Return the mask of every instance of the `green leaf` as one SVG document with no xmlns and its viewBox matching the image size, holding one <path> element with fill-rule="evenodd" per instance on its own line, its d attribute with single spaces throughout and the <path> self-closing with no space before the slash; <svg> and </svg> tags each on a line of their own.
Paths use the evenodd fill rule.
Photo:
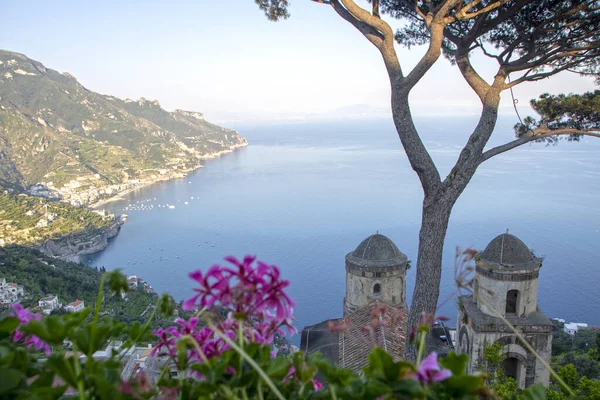
<svg viewBox="0 0 600 400">
<path fill-rule="evenodd" d="M 166 293 L 163 293 L 160 297 L 157 306 L 159 311 L 162 315 L 166 317 L 170 317 L 173 315 L 175 307 L 175 302 L 172 296 Z"/>
<path fill-rule="evenodd" d="M 453 394 L 461 395 L 473 393 L 484 386 L 485 380 L 485 375 L 456 375 L 458 376 L 453 376 L 446 380 L 441 383 L 446 388 L 451 390 Z"/>
<path fill-rule="evenodd" d="M 443 367 L 450 370 L 454 376 L 462 375 L 465 374 L 469 361 L 469 356 L 466 354 L 462 354 L 458 355 L 454 352 L 451 352 L 439 360 L 439 364 Z"/>
<path fill-rule="evenodd" d="M 25 378 L 25 375 L 20 371 L 15 369 L 9 368 L 4 369 L 0 369 L 0 394 L 2 394 L 12 390 L 19 386 Z"/>
<path fill-rule="evenodd" d="M 110 290 L 111 290 L 114 295 L 119 295 L 123 292 L 129 292 L 129 285 L 125 276 L 121 273 L 119 269 L 117 269 L 106 273 L 106 281 Z"/>
<path fill-rule="evenodd" d="M 20 322 L 18 318 L 14 317 L 8 317 L 0 320 L 0 332 L 5 333 L 12 334 L 16 329 L 19 325 Z"/>
<path fill-rule="evenodd" d="M 547 389 L 541 384 L 536 384 L 526 389 L 523 393 L 523 398 L 526 400 L 545 400 L 547 397 Z"/>
<path fill-rule="evenodd" d="M 290 360 L 286 358 L 281 357 L 277 357 L 272 359 L 266 371 L 269 377 L 277 379 L 282 379 L 286 375 L 289 370 L 291 366 Z"/>
<path fill-rule="evenodd" d="M 386 352 L 380 348 L 374 348 L 369 355 L 368 358 L 369 363 L 368 366 L 384 375 L 386 370 L 390 368 L 394 365 L 393 358 Z"/>
<path fill-rule="evenodd" d="M 400 381 L 393 385 L 392 389 L 393 393 L 411 398 L 424 398 L 425 396 L 424 388 L 422 387 L 421 383 L 413 379 L 405 379 Z"/>
<path fill-rule="evenodd" d="M 46 366 L 48 367 L 59 376 L 68 384 L 73 387 L 77 387 L 78 377 L 75 371 L 75 363 L 81 362 L 74 356 L 64 359 L 62 355 L 52 355 L 46 362 Z"/>
</svg>

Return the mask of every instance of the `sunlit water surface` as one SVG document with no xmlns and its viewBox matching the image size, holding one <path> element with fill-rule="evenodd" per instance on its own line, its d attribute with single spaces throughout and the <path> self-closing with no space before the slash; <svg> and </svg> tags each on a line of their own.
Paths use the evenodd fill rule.
<svg viewBox="0 0 600 400">
<path fill-rule="evenodd" d="M 159 292 L 168 291 L 180 300 L 192 294 L 193 283 L 186 275 L 195 268 L 205 269 L 229 255 L 255 254 L 262 260 L 279 265 L 285 278 L 291 280 L 290 294 L 297 302 L 295 313 L 297 328 L 341 315 L 345 284 L 344 257 L 366 237 L 378 231 L 390 237 L 415 265 L 416 261 L 422 194 L 418 179 L 410 167 L 391 122 L 387 120 L 360 120 L 345 122 L 321 122 L 235 126 L 249 141 L 249 146 L 219 159 L 206 162 L 205 167 L 183 179 L 157 184 L 128 195 L 124 201 L 110 203 L 108 208 L 117 213 L 127 213 L 129 218 L 119 234 L 103 252 L 87 257 L 87 263 L 142 276 Z M 600 325 L 598 306 L 600 219 L 598 208 L 600 201 L 600 142 L 585 138 L 582 143 L 562 143 L 558 146 L 528 145 L 495 158 L 482 165 L 454 208 L 446 240 L 440 301 L 450 298 L 438 312 L 455 317 L 454 255 L 456 246 L 483 249 L 492 238 L 509 229 L 545 260 L 540 274 L 539 305 L 548 316 Z M 448 173 L 475 122 L 469 119 L 431 119 L 418 122 L 427 146 L 444 176 Z M 491 144 L 496 144 L 511 140 L 513 120 L 501 120 Z M 408 301 L 412 294 L 415 272 L 412 267 L 407 278 Z"/>
</svg>

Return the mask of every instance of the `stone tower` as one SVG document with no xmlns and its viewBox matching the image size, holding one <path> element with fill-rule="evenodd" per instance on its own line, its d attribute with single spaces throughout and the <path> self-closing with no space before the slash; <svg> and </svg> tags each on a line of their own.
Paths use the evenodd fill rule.
<svg viewBox="0 0 600 400">
<path fill-rule="evenodd" d="M 481 369 L 484 364 L 483 353 L 485 346 L 500 342 L 505 358 L 502 365 L 506 375 L 514 378 L 521 389 L 528 387 L 536 383 L 541 383 L 547 386 L 549 382 L 549 372 L 521 342 L 494 312 L 493 309 L 497 310 L 519 331 L 538 353 L 550 363 L 553 324 L 537 306 L 538 280 L 542 260 L 534 256 L 524 243 L 513 235 L 507 233 L 498 236 L 491 241 L 483 252 L 479 254 L 475 273 L 473 290 L 476 296 L 460 296 L 457 329 L 458 340 L 456 352 L 470 354 L 469 373 Z"/>
<path fill-rule="evenodd" d="M 367 238 L 352 252 L 347 254 L 345 258 L 346 268 L 346 295 L 344 299 L 344 316 L 367 306 L 373 301 L 378 300 L 401 309 L 406 309 L 405 298 L 405 282 L 407 263 L 407 256 L 401 252 L 393 242 L 385 236 L 378 233 Z"/>
</svg>

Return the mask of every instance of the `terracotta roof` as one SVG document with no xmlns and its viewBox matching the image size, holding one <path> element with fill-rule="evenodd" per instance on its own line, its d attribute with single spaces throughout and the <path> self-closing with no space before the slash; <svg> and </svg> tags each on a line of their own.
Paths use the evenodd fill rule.
<svg viewBox="0 0 600 400">
<path fill-rule="evenodd" d="M 404 310 L 375 301 L 368 306 L 357 310 L 340 321 L 349 323 L 349 328 L 339 334 L 339 365 L 357 371 L 367 365 L 367 358 L 373 347 L 381 347 L 394 357 L 395 361 L 403 359 L 405 346 L 407 319 L 404 315 Z M 380 312 L 381 307 L 385 307 L 385 313 Z"/>
<path fill-rule="evenodd" d="M 70 305 L 74 307 L 76 307 L 80 305 L 81 303 L 82 305 L 82 301 L 81 300 L 77 300 L 73 302 Z"/>
<path fill-rule="evenodd" d="M 7 286 L 12 287 L 17 287 L 17 284 L 15 283 L 8 283 Z"/>
<path fill-rule="evenodd" d="M 138 357 L 141 358 L 142 358 L 150 356 L 150 354 L 152 350 L 151 348 L 147 349 Z"/>
<path fill-rule="evenodd" d="M 397 360 L 403 359 L 405 345 L 407 320 L 404 316 L 404 310 L 383 303 L 375 300 L 369 305 L 358 310 L 341 319 L 327 320 L 315 325 L 306 327 L 302 331 L 300 349 L 307 355 L 320 350 L 324 358 L 354 371 L 358 371 L 367 364 L 367 358 L 373 347 L 381 347 L 385 349 Z M 330 324 L 337 324 L 339 332 L 332 332 L 328 329 Z M 384 307 L 386 312 L 381 312 Z"/>
</svg>

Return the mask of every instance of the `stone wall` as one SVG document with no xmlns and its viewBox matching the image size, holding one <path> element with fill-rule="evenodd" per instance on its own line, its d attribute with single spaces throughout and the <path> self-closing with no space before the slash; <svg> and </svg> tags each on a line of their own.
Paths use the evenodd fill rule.
<svg viewBox="0 0 600 400">
<path fill-rule="evenodd" d="M 457 324 L 457 341 L 456 352 L 469 354 L 470 358 L 468 369 L 469 374 L 484 368 L 484 361 L 483 357 L 485 346 L 499 342 L 502 346 L 502 352 L 506 357 L 514 358 L 519 361 L 517 377 L 518 385 L 522 389 L 539 382 L 548 387 L 550 377 L 550 373 L 536 357 L 526 349 L 515 334 L 507 333 L 504 325 L 476 324 L 463 307 L 459 307 Z M 551 358 L 552 342 L 552 332 L 543 326 L 538 327 L 533 325 L 524 327 L 518 326 L 517 329 L 522 332 L 523 336 L 542 358 L 549 362 Z M 461 297 L 460 302 L 473 301 L 467 297 Z"/>
<path fill-rule="evenodd" d="M 344 303 L 344 313 L 364 307 L 374 300 L 379 300 L 398 307 L 403 307 L 405 303 L 406 290 L 405 289 L 405 268 L 385 269 L 371 271 L 366 269 L 362 271 L 347 268 L 346 281 L 346 297 Z M 374 287 L 379 284 L 379 293 L 375 293 Z"/>
<path fill-rule="evenodd" d="M 524 316 L 536 312 L 537 308 L 538 279 L 518 281 L 503 281 L 491 279 L 478 273 L 476 278 L 477 282 L 476 287 L 478 291 L 478 296 L 491 306 L 501 313 L 505 314 L 507 294 L 509 290 L 518 290 L 519 294 L 517 304 L 517 315 Z M 485 313 L 491 315 L 495 314 L 484 304 L 478 304 L 478 308 Z"/>
</svg>

